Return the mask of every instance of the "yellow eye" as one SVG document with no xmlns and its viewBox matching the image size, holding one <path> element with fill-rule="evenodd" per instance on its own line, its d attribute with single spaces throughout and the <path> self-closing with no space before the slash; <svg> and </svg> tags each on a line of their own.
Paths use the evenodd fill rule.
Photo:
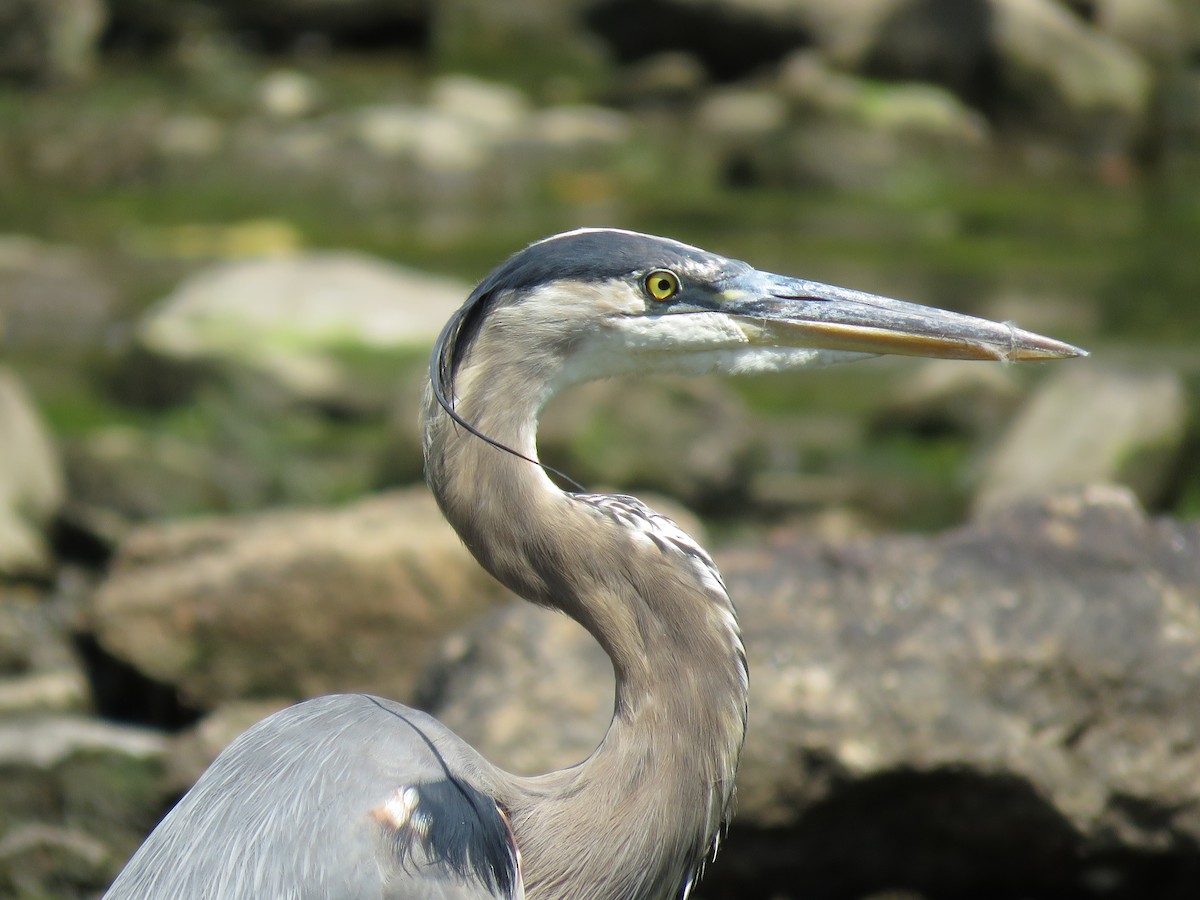
<svg viewBox="0 0 1200 900">
<path fill-rule="evenodd" d="M 645 287 L 650 296 L 657 301 L 667 301 L 680 291 L 681 285 L 678 276 L 668 270 L 661 269 L 650 272 L 645 279 Z"/>
</svg>

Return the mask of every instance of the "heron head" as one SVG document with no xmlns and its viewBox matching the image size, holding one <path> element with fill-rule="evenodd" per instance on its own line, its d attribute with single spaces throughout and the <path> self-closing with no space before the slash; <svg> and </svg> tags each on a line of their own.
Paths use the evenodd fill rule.
<svg viewBox="0 0 1200 900">
<path fill-rule="evenodd" d="M 434 355 L 433 380 L 449 387 L 459 366 L 483 343 L 480 354 L 505 354 L 543 372 L 550 392 L 579 381 L 637 373 L 752 373 L 820 365 L 877 354 L 1011 361 L 1083 356 L 1084 350 L 1006 324 L 755 269 L 750 265 L 665 238 L 612 229 L 580 229 L 538 241 L 514 255 L 486 278 L 445 328 Z"/>
</svg>

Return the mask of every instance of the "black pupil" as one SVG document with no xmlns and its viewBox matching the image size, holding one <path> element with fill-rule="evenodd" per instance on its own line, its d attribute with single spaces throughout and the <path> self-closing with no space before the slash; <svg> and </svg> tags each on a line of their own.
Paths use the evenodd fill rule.
<svg viewBox="0 0 1200 900">
<path fill-rule="evenodd" d="M 660 293 L 668 293 L 671 289 L 670 281 L 667 278 L 663 277 L 657 280 L 657 288 Z"/>
</svg>

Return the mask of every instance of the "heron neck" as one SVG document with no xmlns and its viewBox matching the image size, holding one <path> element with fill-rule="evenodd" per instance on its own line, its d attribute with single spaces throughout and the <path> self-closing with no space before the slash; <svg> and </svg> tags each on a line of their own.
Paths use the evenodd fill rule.
<svg viewBox="0 0 1200 900">
<path fill-rule="evenodd" d="M 732 606 L 719 581 L 698 557 L 649 533 L 650 519 L 631 527 L 588 498 L 564 493 L 535 465 L 488 445 L 433 409 L 427 424 L 427 475 L 444 513 L 477 559 L 503 583 L 532 602 L 564 611 L 585 626 L 611 657 L 616 678 L 615 718 L 596 751 L 579 766 L 531 779 L 515 779 L 509 814 L 524 856 L 529 899 L 677 898 L 710 847 L 727 811 L 745 727 L 747 692 L 744 655 Z M 484 433 L 534 459 L 534 424 L 543 399 L 536 390 L 506 390 L 495 373 L 481 383 L 502 389 L 504 397 L 527 397 L 528 408 L 515 410 L 511 402 L 490 413 L 488 404 L 461 403 L 458 411 Z"/>
</svg>

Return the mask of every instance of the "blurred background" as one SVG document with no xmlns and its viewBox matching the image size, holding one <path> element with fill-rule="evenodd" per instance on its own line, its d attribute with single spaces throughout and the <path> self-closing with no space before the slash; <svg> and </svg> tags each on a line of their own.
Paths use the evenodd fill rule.
<svg viewBox="0 0 1200 900">
<path fill-rule="evenodd" d="M 589 487 L 646 493 L 715 549 L 745 616 L 756 692 L 738 823 L 703 897 L 1195 897 L 1200 861 L 1200 309 L 1200 1 L 1179 0 L 0 0 L 0 897 L 95 897 L 139 840 L 226 741 L 269 709 L 313 693 L 364 688 L 430 707 L 499 762 L 528 772 L 573 762 L 595 745 L 611 712 L 606 661 L 568 622 L 534 617 L 478 572 L 423 493 L 417 418 L 429 344 L 477 279 L 525 242 L 581 225 L 610 225 L 668 235 L 765 268 L 1004 320 L 1089 348 L 1090 360 L 1030 367 L 887 360 L 793 377 L 590 385 L 553 404 L 542 429 L 542 457 Z"/>
</svg>

